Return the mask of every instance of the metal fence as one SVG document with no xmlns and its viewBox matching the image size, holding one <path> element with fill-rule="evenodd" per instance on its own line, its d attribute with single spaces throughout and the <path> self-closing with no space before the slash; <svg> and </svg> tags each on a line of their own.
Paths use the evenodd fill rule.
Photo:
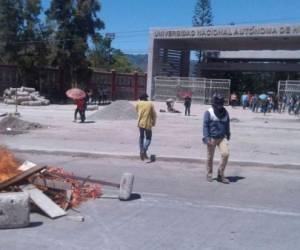
<svg viewBox="0 0 300 250">
<path fill-rule="evenodd" d="M 120 73 L 113 71 L 109 72 L 97 71 L 97 69 L 92 69 L 93 71 L 90 80 L 85 82 L 85 86 L 82 87 L 93 91 L 95 94 L 101 91 L 105 92 L 108 98 L 114 100 L 120 99 L 131 100 L 137 100 L 140 95 L 146 92 L 147 78 L 147 74 L 141 74 L 137 72 L 131 73 Z M 65 98 L 65 89 L 72 86 L 64 86 L 65 82 L 61 73 L 57 68 L 41 68 L 39 71 L 40 78 L 37 80 L 32 82 L 30 81 L 22 83 L 27 87 L 34 87 L 42 94 L 53 101 L 55 101 L 53 97 L 61 97 Z M 0 97 L 1 97 L 5 89 L 11 87 L 21 87 L 17 80 L 17 75 L 18 69 L 16 65 L 4 65 L 0 64 Z"/>
<path fill-rule="evenodd" d="M 211 104 L 212 96 L 217 93 L 222 95 L 225 99 L 225 104 L 229 104 L 230 91 L 230 87 L 231 81 L 228 79 L 211 79 L 191 77 L 172 77 L 156 76 L 154 79 L 154 93 L 153 98 L 156 100 L 164 101 L 171 98 L 177 101 L 183 101 L 185 93 L 191 93 L 192 95 L 193 102 L 197 102 L 207 104 Z"/>
<path fill-rule="evenodd" d="M 300 81 L 292 80 L 286 80 L 284 81 L 282 80 L 278 82 L 278 95 L 281 99 L 284 96 L 286 96 L 288 100 L 292 97 L 300 96 Z"/>
</svg>

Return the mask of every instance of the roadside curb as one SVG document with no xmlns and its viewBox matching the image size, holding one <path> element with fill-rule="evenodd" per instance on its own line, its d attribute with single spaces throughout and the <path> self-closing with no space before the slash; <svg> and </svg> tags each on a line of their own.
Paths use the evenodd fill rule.
<svg viewBox="0 0 300 250">
<path fill-rule="evenodd" d="M 140 160 L 139 156 L 135 155 L 127 154 L 113 154 L 105 152 L 82 152 L 76 151 L 48 150 L 26 149 L 19 149 L 9 148 L 14 152 L 18 153 L 39 154 L 69 156 L 78 157 L 101 158 L 129 159 L 130 160 Z M 236 160 L 232 160 L 227 163 L 232 166 L 257 167 L 262 167 L 283 169 L 300 170 L 300 164 L 281 163 L 277 164 L 265 162 L 243 161 Z M 192 163 L 205 164 L 207 159 L 201 158 L 180 157 L 172 156 L 156 156 L 156 160 L 159 161 L 169 162 Z"/>
</svg>

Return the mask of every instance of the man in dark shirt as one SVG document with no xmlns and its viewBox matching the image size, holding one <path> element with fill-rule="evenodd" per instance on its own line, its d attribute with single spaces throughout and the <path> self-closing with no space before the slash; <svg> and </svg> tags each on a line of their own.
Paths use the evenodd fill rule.
<svg viewBox="0 0 300 250">
<path fill-rule="evenodd" d="M 190 112 L 191 104 L 192 101 L 190 96 L 185 96 L 184 100 L 185 112 L 185 117 L 186 115 L 190 116 Z"/>
</svg>

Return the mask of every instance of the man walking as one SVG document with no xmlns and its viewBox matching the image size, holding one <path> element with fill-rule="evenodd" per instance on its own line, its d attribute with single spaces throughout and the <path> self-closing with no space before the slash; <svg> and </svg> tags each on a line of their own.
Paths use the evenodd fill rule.
<svg viewBox="0 0 300 250">
<path fill-rule="evenodd" d="M 136 106 L 136 110 L 138 114 L 138 126 L 140 135 L 139 138 L 140 156 L 141 160 L 148 159 L 147 152 L 149 146 L 151 142 L 152 136 L 152 127 L 154 127 L 156 122 L 156 113 L 153 105 L 151 101 L 148 101 L 148 95 L 146 94 L 142 94 L 139 99 L 140 99 Z"/>
<path fill-rule="evenodd" d="M 190 96 L 185 96 L 184 100 L 185 112 L 185 116 L 188 116 L 186 115 L 190 116 L 190 112 L 191 104 L 192 100 Z"/>
<path fill-rule="evenodd" d="M 212 182 L 213 180 L 212 174 L 213 172 L 213 160 L 216 146 L 218 146 L 221 153 L 221 160 L 220 165 L 218 171 L 218 175 L 217 180 L 222 183 L 229 184 L 229 180 L 224 175 L 226 165 L 227 165 L 229 154 L 228 142 L 230 138 L 230 120 L 229 115 L 227 111 L 224 107 L 224 98 L 219 95 L 214 95 L 213 98 L 212 107 L 207 110 L 204 115 L 203 128 L 203 141 L 207 146 L 207 181 Z"/>
</svg>

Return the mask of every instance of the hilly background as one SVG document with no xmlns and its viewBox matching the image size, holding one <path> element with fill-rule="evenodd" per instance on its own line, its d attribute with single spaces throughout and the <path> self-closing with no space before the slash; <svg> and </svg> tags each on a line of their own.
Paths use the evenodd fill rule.
<svg viewBox="0 0 300 250">
<path fill-rule="evenodd" d="M 148 55 L 146 54 L 126 54 L 126 56 L 130 61 L 131 62 L 138 68 L 143 72 L 147 72 L 147 65 Z"/>
<path fill-rule="evenodd" d="M 147 72 L 148 56 L 147 54 L 126 54 L 126 56 L 129 60 L 129 61 L 133 63 L 135 67 L 139 69 L 141 71 L 146 73 Z M 194 76 L 194 67 L 195 69 L 197 65 L 197 61 L 195 60 L 191 60 L 190 63 L 190 76 Z"/>
</svg>

